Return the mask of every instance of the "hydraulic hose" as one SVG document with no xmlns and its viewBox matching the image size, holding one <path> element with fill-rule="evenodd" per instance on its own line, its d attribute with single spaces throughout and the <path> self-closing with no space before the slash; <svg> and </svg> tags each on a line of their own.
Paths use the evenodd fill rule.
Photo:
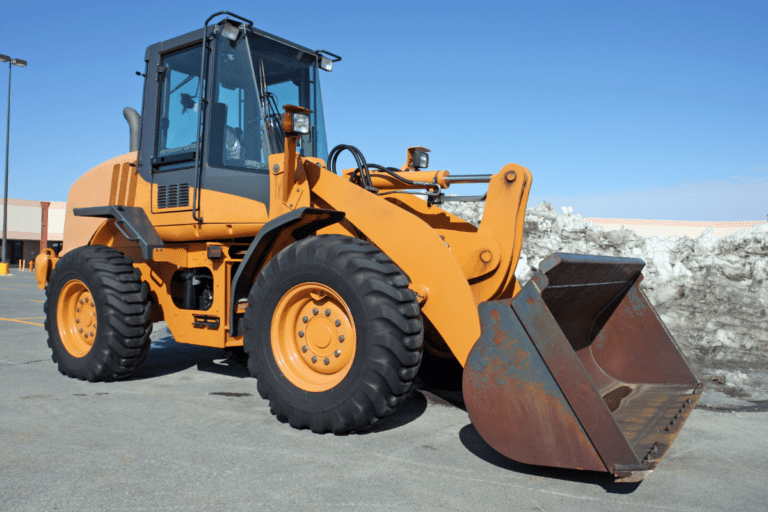
<svg viewBox="0 0 768 512">
<path fill-rule="evenodd" d="M 357 164 L 357 168 L 360 170 L 362 187 L 374 193 L 378 191 L 373 187 L 370 176 L 370 171 L 366 161 L 360 150 L 353 146 L 349 145 L 341 144 L 332 149 L 328 156 L 328 160 L 329 168 L 334 174 L 338 174 L 336 167 L 336 163 L 340 154 L 345 150 L 349 151 L 355 159 Z"/>
</svg>

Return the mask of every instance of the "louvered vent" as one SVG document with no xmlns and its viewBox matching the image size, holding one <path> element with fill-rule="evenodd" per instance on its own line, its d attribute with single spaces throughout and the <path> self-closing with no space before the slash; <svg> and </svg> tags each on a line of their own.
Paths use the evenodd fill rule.
<svg viewBox="0 0 768 512">
<path fill-rule="evenodd" d="M 185 183 L 183 184 L 162 185 L 158 186 L 157 199 L 157 208 L 160 209 L 184 207 L 189 206 L 189 184 Z"/>
</svg>

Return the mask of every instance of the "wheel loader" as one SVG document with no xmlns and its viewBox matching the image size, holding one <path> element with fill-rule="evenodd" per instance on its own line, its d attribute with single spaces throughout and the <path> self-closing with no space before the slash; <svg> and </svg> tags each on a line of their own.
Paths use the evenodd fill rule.
<svg viewBox="0 0 768 512">
<path fill-rule="evenodd" d="M 344 434 L 364 431 L 387 417 L 410 395 L 422 363 L 439 374 L 448 360 L 463 366 L 462 387 L 467 413 L 478 433 L 499 453 L 527 464 L 608 472 L 620 481 L 639 481 L 659 464 L 704 389 L 641 289 L 643 260 L 556 253 L 544 260 L 532 278 L 521 287 L 514 275 L 521 249 L 525 211 L 532 180 L 529 169 L 510 163 L 494 174 L 466 176 L 428 168 L 429 150 L 420 146 L 409 147 L 402 167 L 372 164 L 354 146 L 340 145 L 328 152 L 319 76 L 342 58 L 326 50 L 312 50 L 255 28 L 248 19 L 222 10 L 207 19 L 202 29 L 147 47 L 142 112 L 124 110 L 130 129 L 130 152 L 96 166 L 72 184 L 68 196 L 63 250 L 59 257 L 49 250 L 36 257 L 36 280 L 46 290 L 45 323 L 53 360 L 62 374 L 90 382 L 124 379 L 134 374 L 148 355 L 152 323 L 165 320 L 176 342 L 222 348 L 243 347 L 257 389 L 280 421 L 318 433 Z M 485 201 L 484 213 L 478 228 L 439 207 L 450 200 Z M 444 190 L 461 183 L 488 183 L 483 196 L 448 196 Z M 348 151 L 356 168 L 336 170 L 338 157 Z"/>
</svg>

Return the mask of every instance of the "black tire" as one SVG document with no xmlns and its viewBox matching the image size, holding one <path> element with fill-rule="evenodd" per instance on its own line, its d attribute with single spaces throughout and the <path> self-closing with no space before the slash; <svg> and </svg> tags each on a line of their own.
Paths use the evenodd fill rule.
<svg viewBox="0 0 768 512">
<path fill-rule="evenodd" d="M 92 382 L 124 379 L 135 373 L 148 354 L 152 327 L 150 320 L 151 308 L 148 284 L 141 281 L 140 271 L 132 266 L 132 261 L 117 250 L 106 246 L 93 245 L 79 248 L 68 253 L 59 260 L 51 275 L 46 291 L 45 311 L 46 315 L 45 328 L 48 333 L 48 344 L 52 351 L 52 358 L 61 373 L 71 377 Z M 68 326 L 80 326 L 91 319 L 86 318 L 80 324 L 80 317 L 70 320 L 71 315 L 66 313 L 70 301 L 77 305 L 77 297 L 83 297 L 88 300 L 80 307 L 95 304 L 86 312 L 73 315 L 93 314 L 93 336 L 85 340 L 86 345 L 90 339 L 91 347 L 82 349 L 84 353 L 77 352 L 77 347 L 84 347 L 83 341 L 75 332 L 67 331 Z M 62 307 L 66 312 L 59 318 Z M 79 289 L 82 295 L 75 296 Z M 87 293 L 81 292 L 84 286 Z"/>
<path fill-rule="evenodd" d="M 364 431 L 390 414 L 410 393 L 421 362 L 423 330 L 419 306 L 414 293 L 408 288 L 409 281 L 403 271 L 375 246 L 351 237 L 335 235 L 318 235 L 295 243 L 284 249 L 265 266 L 250 292 L 245 317 L 244 349 L 248 354 L 249 373 L 257 379 L 257 387 L 262 398 L 269 400 L 271 412 L 281 421 L 299 429 L 310 428 L 313 432 L 343 434 Z M 342 380 L 329 389 L 317 392 L 305 390 L 290 381 L 281 369 L 273 352 L 271 333 L 276 308 L 285 295 L 306 283 L 318 283 L 333 290 L 345 302 L 354 324 L 356 352 Z"/>
</svg>

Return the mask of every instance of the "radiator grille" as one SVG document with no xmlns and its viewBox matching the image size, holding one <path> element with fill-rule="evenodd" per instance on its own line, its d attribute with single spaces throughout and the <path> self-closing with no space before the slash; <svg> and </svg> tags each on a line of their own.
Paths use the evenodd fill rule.
<svg viewBox="0 0 768 512">
<path fill-rule="evenodd" d="M 157 208 L 162 209 L 184 207 L 189 206 L 189 184 L 183 183 L 184 184 L 158 185 L 157 200 Z"/>
</svg>

